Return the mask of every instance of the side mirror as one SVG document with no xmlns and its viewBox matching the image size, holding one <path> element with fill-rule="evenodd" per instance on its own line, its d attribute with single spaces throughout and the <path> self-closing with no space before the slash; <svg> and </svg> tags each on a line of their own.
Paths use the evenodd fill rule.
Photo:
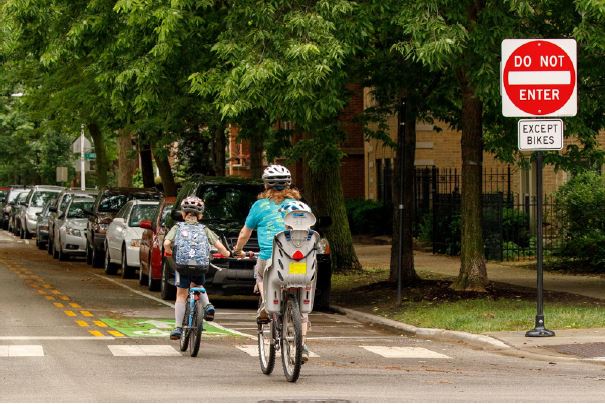
<svg viewBox="0 0 605 404">
<path fill-rule="evenodd" d="M 38 217 L 41 216 L 41 212 L 37 212 L 34 214 Z"/>
<path fill-rule="evenodd" d="M 58 219 L 62 220 L 63 219 L 64 219 L 66 215 L 65 212 L 62 212 L 59 216 L 58 214 Z"/>
<path fill-rule="evenodd" d="M 58 207 L 49 207 L 49 212 L 56 213 L 58 211 L 57 208 Z"/>
<path fill-rule="evenodd" d="M 148 229 L 151 230 L 152 228 L 152 224 L 151 220 L 147 220 L 147 219 L 145 220 L 141 220 L 139 224 L 139 227 L 144 229 Z"/>
<path fill-rule="evenodd" d="M 27 202 L 25 201 L 23 201 L 19 203 L 21 206 L 27 206 Z"/>
</svg>

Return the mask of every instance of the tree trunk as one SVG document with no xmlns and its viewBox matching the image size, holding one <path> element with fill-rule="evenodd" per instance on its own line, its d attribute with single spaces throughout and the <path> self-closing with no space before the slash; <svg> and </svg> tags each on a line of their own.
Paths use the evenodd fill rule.
<svg viewBox="0 0 605 404">
<path fill-rule="evenodd" d="M 216 176 L 225 176 L 226 162 L 226 140 L 225 127 L 221 122 L 214 130 L 214 144 L 213 151 L 214 159 L 213 157 L 214 171 Z"/>
<path fill-rule="evenodd" d="M 117 180 L 118 187 L 131 187 L 133 177 L 136 167 L 136 161 L 133 157 L 132 138 L 130 133 L 123 129 L 119 131 L 119 135 L 117 140 L 118 144 L 118 182 Z"/>
<path fill-rule="evenodd" d="M 87 127 L 93 141 L 96 155 L 96 185 L 99 187 L 103 187 L 108 185 L 108 171 L 109 169 L 103 135 L 96 122 L 92 122 L 87 124 Z"/>
<path fill-rule="evenodd" d="M 144 135 L 139 135 L 139 150 L 141 167 L 141 171 L 143 186 L 147 188 L 151 188 L 155 186 L 155 178 L 153 166 L 153 159 L 151 150 L 151 146 L 149 140 L 143 139 Z"/>
<path fill-rule="evenodd" d="M 346 272 L 362 269 L 354 249 L 344 201 L 339 164 L 335 163 L 330 167 L 326 167 L 325 171 L 314 173 L 310 166 L 304 171 L 305 197 L 319 217 L 324 216 L 330 216 L 332 220 L 331 226 L 327 227 L 324 235 L 330 243 L 332 263 L 334 271 Z"/>
<path fill-rule="evenodd" d="M 399 206 L 401 202 L 400 184 L 401 174 L 401 156 L 403 156 L 403 216 L 401 277 L 402 285 L 409 285 L 414 283 L 419 279 L 414 267 L 413 244 L 414 192 L 416 131 L 416 120 L 417 116 L 415 103 L 409 99 L 404 99 L 399 102 L 397 119 L 398 123 L 397 147 L 392 187 L 393 193 L 393 226 L 390 267 L 390 281 L 396 282 L 398 278 L 399 252 L 399 219 L 400 211 Z"/>
<path fill-rule="evenodd" d="M 168 157 L 169 151 L 165 148 L 154 148 L 153 153 L 154 158 L 159 171 L 163 187 L 163 191 L 166 196 L 176 196 L 177 192 L 177 188 L 172 171 Z"/>
<path fill-rule="evenodd" d="M 263 142 L 264 138 L 263 133 L 256 132 L 251 136 L 249 140 L 250 154 L 250 170 L 252 178 L 259 178 L 262 176 L 263 166 L 263 158 L 264 146 Z"/>
<path fill-rule="evenodd" d="M 462 130 L 461 143 L 462 161 L 461 184 L 461 266 L 459 276 L 452 286 L 453 290 L 484 292 L 488 282 L 484 254 L 482 227 L 482 170 L 483 150 L 482 127 L 482 103 L 476 96 L 463 71 L 460 76 L 462 92 Z"/>
</svg>

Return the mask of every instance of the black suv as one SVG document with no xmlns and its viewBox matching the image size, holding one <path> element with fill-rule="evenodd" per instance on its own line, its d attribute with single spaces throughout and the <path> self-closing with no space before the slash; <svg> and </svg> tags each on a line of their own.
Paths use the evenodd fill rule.
<svg viewBox="0 0 605 404">
<path fill-rule="evenodd" d="M 241 229 L 251 206 L 257 199 L 258 194 L 264 190 L 262 182 L 234 177 L 215 177 L 195 176 L 184 184 L 177 197 L 171 217 L 167 218 L 166 225 L 169 230 L 180 218 L 179 205 L 185 197 L 194 195 L 200 197 L 205 203 L 205 210 L 202 222 L 219 235 L 223 244 L 231 251 L 234 247 Z M 206 277 L 206 287 L 211 293 L 224 295 L 251 294 L 255 285 L 254 273 L 255 259 L 236 259 L 220 257 L 211 255 L 211 263 L 224 269 L 219 271 L 211 267 Z M 331 262 L 329 254 L 318 254 L 318 278 L 315 305 L 317 309 L 327 308 L 329 303 L 329 289 L 331 274 Z M 173 299 L 175 294 L 173 260 L 164 258 L 162 266 L 161 295 L 163 299 Z M 255 231 L 243 251 L 260 251 Z"/>
<path fill-rule="evenodd" d="M 97 195 L 91 212 L 86 212 L 88 215 L 88 220 L 86 233 L 87 243 L 86 247 L 87 255 L 86 254 L 87 263 L 96 267 L 102 267 L 105 259 L 105 240 L 107 228 L 116 214 L 126 202 L 133 199 L 144 200 L 159 200 L 163 194 L 154 189 L 148 188 L 129 188 L 112 187 L 101 189 Z"/>
</svg>

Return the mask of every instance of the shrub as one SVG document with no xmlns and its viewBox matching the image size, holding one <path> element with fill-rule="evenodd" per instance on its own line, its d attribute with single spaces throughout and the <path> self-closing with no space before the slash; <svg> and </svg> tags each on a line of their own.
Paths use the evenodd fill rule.
<svg viewBox="0 0 605 404">
<path fill-rule="evenodd" d="M 586 172 L 576 176 L 566 184 L 560 188 L 555 197 L 562 220 L 562 242 L 556 252 L 557 256 L 585 264 L 595 270 L 603 270 L 605 265 L 605 182 L 601 176 L 593 172 Z"/>
<path fill-rule="evenodd" d="M 386 235 L 392 233 L 392 225 L 393 219 L 392 204 L 386 204 L 378 201 L 359 199 L 350 199 L 346 201 L 347 215 L 352 234 Z"/>
</svg>

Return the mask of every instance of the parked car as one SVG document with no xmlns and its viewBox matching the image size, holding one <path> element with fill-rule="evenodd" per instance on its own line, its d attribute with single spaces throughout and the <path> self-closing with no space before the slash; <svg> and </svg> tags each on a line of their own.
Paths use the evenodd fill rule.
<svg viewBox="0 0 605 404">
<path fill-rule="evenodd" d="M 40 212 L 45 202 L 57 196 L 64 188 L 63 187 L 48 185 L 37 185 L 32 187 L 31 191 L 28 195 L 27 199 L 22 203 L 23 207 L 20 211 L 20 217 L 19 221 L 20 225 L 20 234 L 21 238 L 26 239 L 30 238 L 36 231 L 36 213 Z"/>
<path fill-rule="evenodd" d="M 61 222 L 57 218 L 65 212 L 71 200 L 74 196 L 90 196 L 94 198 L 98 192 L 93 189 L 82 190 L 78 188 L 71 188 L 69 189 L 64 189 L 57 197 L 54 203 L 49 207 L 48 228 L 49 239 L 48 246 L 48 253 L 53 255 L 54 238 L 56 233 L 58 233 L 58 227 L 60 227 L 62 223 L 58 223 L 55 227 L 56 222 Z"/>
<path fill-rule="evenodd" d="M 26 187 L 19 185 L 10 185 L 4 196 L 0 201 L 0 224 L 3 229 L 7 230 L 8 228 L 10 214 L 11 208 L 11 203 L 15 201 L 16 196 L 21 192 L 18 192 Z"/>
<path fill-rule="evenodd" d="M 139 255 L 139 285 L 146 285 L 150 291 L 156 291 L 160 289 L 162 270 L 162 249 L 164 237 L 169 230 L 166 226 L 166 220 L 173 208 L 175 197 L 163 197 L 155 214 L 150 220 L 142 220 L 139 226 L 144 229 L 141 239 Z"/>
<path fill-rule="evenodd" d="M 9 203 L 10 208 L 9 211 L 8 228 L 14 235 L 19 236 L 21 232 L 21 224 L 20 220 L 21 216 L 21 211 L 26 200 L 31 190 L 30 188 L 24 188 L 18 190 L 14 200 Z"/>
<path fill-rule="evenodd" d="M 87 213 L 93 206 L 95 200 L 91 196 L 75 195 L 70 201 L 66 209 L 57 219 L 63 220 L 55 235 L 53 256 L 61 260 L 65 260 L 72 256 L 86 256 L 86 227 L 88 219 Z"/>
<path fill-rule="evenodd" d="M 131 200 L 126 203 L 116 215 L 110 224 L 107 229 L 105 243 L 105 271 L 108 275 L 116 273 L 117 265 L 120 265 L 123 279 L 132 277 L 134 270 L 140 266 L 139 260 L 140 246 L 143 231 L 146 229 L 139 227 L 142 220 L 150 220 L 158 209 L 159 201 Z"/>
<path fill-rule="evenodd" d="M 79 193 L 69 193 L 64 196 L 64 201 L 67 201 L 65 206 L 61 212 L 56 211 L 56 215 L 53 221 L 53 231 L 50 237 L 52 240 L 49 250 L 53 258 L 61 258 L 61 242 L 65 240 L 65 237 L 61 239 L 61 231 L 65 232 L 65 225 L 68 220 L 68 216 L 67 214 L 73 201 L 77 199 L 82 200 L 94 201 L 94 197 L 91 195 Z M 82 208 L 86 210 L 90 206 L 86 205 Z M 85 232 L 82 232 L 82 235 L 85 239 Z M 67 234 L 72 236 L 75 234 Z"/>
<path fill-rule="evenodd" d="M 55 199 L 49 199 L 44 205 L 41 212 L 37 213 L 35 236 L 36 240 L 36 246 L 40 249 L 44 249 L 48 242 L 48 218 L 50 213 L 49 209 L 55 201 Z"/>
<path fill-rule="evenodd" d="M 122 207 L 130 200 L 134 199 L 159 201 L 162 195 L 156 189 L 136 188 L 106 188 L 99 191 L 92 209 L 89 213 L 86 236 L 87 236 L 87 263 L 96 267 L 102 267 L 105 260 L 105 239 L 106 231 L 113 218 Z"/>
</svg>

